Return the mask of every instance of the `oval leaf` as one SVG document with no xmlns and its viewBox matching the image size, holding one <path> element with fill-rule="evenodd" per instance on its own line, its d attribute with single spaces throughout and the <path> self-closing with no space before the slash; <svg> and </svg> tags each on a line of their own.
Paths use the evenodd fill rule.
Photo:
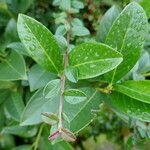
<svg viewBox="0 0 150 150">
<path fill-rule="evenodd" d="M 73 68 L 77 69 L 78 71 L 78 79 L 83 79 L 92 78 L 98 76 L 107 72 L 113 69 L 118 66 L 121 62 L 122 60 L 122 56 L 121 54 L 110 47 L 104 44 L 102 44 L 94 42 L 86 42 L 88 43 L 84 43 L 76 47 L 70 52 L 69 59 L 69 65 Z"/>
<path fill-rule="evenodd" d="M 26 80 L 27 78 L 26 73 L 25 62 L 23 57 L 15 51 L 13 51 L 10 53 L 11 54 L 7 56 L 1 64 L 0 62 L 0 80 L 2 81 L 17 80 Z"/>
<path fill-rule="evenodd" d="M 123 113 L 129 116 L 137 119 L 143 121 L 150 122 L 150 104 L 144 103 L 131 98 L 121 93 L 115 92 L 111 95 L 111 98 L 107 99 L 107 103 L 111 105 L 113 107 L 118 111 Z M 106 98 L 105 99 L 106 101 Z"/>
<path fill-rule="evenodd" d="M 148 27 L 147 18 L 143 9 L 141 6 L 134 2 L 126 6 L 125 8 L 117 18 L 113 24 L 106 38 L 106 42 L 105 43 L 116 49 L 123 54 L 123 61 L 118 67 L 108 74 L 105 75 L 106 80 L 108 81 L 112 81 L 116 82 L 117 81 L 127 74 L 134 66 L 138 59 L 139 59 L 141 51 L 143 47 L 144 42 L 147 35 Z"/>
<path fill-rule="evenodd" d="M 31 57 L 40 65 L 44 68 L 54 73 L 59 73 L 62 69 L 62 55 L 61 55 L 59 47 L 54 37 L 50 31 L 44 26 L 40 23 L 32 18 L 22 14 L 20 14 L 18 18 L 17 29 L 18 27 L 18 33 L 20 38 L 22 42 L 26 48 Z"/>
<path fill-rule="evenodd" d="M 130 97 L 143 102 L 148 103 L 150 104 L 150 81 L 146 80 L 140 81 L 134 81 L 130 80 L 132 81 L 127 81 L 120 84 L 116 84 L 114 87 L 114 91 L 115 90 L 124 94 Z"/>
<path fill-rule="evenodd" d="M 53 98 L 54 97 L 59 93 L 60 89 L 60 83 L 61 85 L 60 79 L 55 79 L 57 80 L 51 80 L 45 87 L 43 91 L 43 94 L 45 98 Z"/>
<path fill-rule="evenodd" d="M 72 104 L 76 104 L 81 102 L 85 100 L 86 100 L 86 96 L 82 91 L 75 89 L 69 89 L 71 90 L 66 90 L 64 93 L 64 98 L 68 103 Z"/>
</svg>

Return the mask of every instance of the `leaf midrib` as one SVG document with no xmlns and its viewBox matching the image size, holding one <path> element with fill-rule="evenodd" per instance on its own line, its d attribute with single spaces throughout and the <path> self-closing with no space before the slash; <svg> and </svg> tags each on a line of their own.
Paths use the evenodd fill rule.
<svg viewBox="0 0 150 150">
<path fill-rule="evenodd" d="M 121 59 L 121 57 L 115 57 L 117 58 L 113 58 L 101 59 L 95 60 L 82 63 L 74 65 L 73 67 L 77 67 L 89 64 L 91 64 L 104 61 L 109 61 L 113 59 Z"/>
<path fill-rule="evenodd" d="M 57 73 L 59 73 L 59 72 L 57 68 L 49 56 L 43 48 L 41 44 L 31 30 L 28 25 L 24 22 L 24 23 L 29 31 L 31 32 L 34 38 L 37 42 L 41 48 L 41 49 L 44 53 L 50 62 L 53 66 Z"/>
</svg>

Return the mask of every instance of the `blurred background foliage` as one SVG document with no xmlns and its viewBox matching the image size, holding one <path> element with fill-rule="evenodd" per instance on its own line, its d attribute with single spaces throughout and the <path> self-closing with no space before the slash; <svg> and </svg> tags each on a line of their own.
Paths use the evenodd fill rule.
<svg viewBox="0 0 150 150">
<path fill-rule="evenodd" d="M 30 150 L 33 146 L 39 140 L 39 150 L 74 150 L 72 149 L 81 150 L 124 150 L 133 148 L 139 150 L 149 150 L 150 148 L 149 140 L 150 134 L 150 125 L 137 121 L 138 120 L 129 119 L 127 123 L 122 120 L 126 120 L 124 116 L 119 116 L 123 119 L 121 119 L 106 106 L 99 106 L 102 107 L 101 111 L 93 110 L 96 119 L 87 127 L 81 131 L 76 142 L 71 144 L 64 142 L 57 143 L 53 145 L 47 140 L 49 133 L 49 128 L 47 125 L 43 125 L 43 130 L 42 135 L 38 140 L 39 126 L 20 127 L 17 122 L 20 118 L 20 115 L 24 107 L 28 100 L 32 95 L 34 91 L 47 83 L 46 79 L 35 85 L 34 81 L 32 81 L 32 75 L 34 75 L 34 68 L 31 76 L 31 73 L 29 76 L 30 88 L 27 80 L 17 81 L 0 81 L 0 150 Z M 56 35 L 62 31 L 57 28 L 64 20 L 65 14 L 57 6 L 57 0 L 0 0 L 0 59 L 7 57 L 10 49 L 14 49 L 22 55 L 24 56 L 27 67 L 27 73 L 34 62 L 27 55 L 27 54 L 17 35 L 16 24 L 18 13 L 24 13 L 36 19 L 41 22 L 51 30 Z M 101 41 L 102 24 L 109 21 L 109 15 L 104 15 L 113 5 L 117 6 L 120 10 L 131 1 L 129 0 L 81 0 L 82 3 L 76 3 L 76 8 L 73 17 L 79 19 L 79 22 L 83 23 L 85 27 L 80 30 L 83 31 L 78 33 L 78 29 L 74 29 L 74 36 L 71 37 L 72 44 L 77 44 L 89 40 L 95 40 L 96 38 Z M 124 79 L 132 79 L 137 80 L 149 78 L 150 74 L 146 72 L 150 71 L 150 33 L 148 36 L 143 53 L 140 60 L 138 61 L 136 65 Z M 15 104 L 11 102 L 14 97 L 23 104 L 18 104 L 22 107 L 18 110 L 12 109 Z M 16 91 L 17 88 L 22 95 L 22 99 L 19 93 L 9 94 L 13 91 Z M 58 40 L 62 43 L 62 48 L 64 45 L 64 39 L 60 37 Z M 142 6 L 148 5 L 149 0 L 145 3 L 141 2 Z M 37 65 L 33 67 L 38 67 L 39 72 L 43 71 Z M 45 76 L 50 76 L 47 72 Z M 149 12 L 146 16 L 150 17 Z M 80 34 L 84 35 L 80 38 Z M 16 110 L 17 113 L 13 115 Z M 38 77 L 35 78 L 39 81 Z M 106 16 L 105 20 L 103 16 Z"/>
</svg>

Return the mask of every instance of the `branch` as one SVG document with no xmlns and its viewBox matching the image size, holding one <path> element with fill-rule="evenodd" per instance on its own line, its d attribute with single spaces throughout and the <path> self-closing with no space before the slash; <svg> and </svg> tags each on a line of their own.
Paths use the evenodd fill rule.
<svg viewBox="0 0 150 150">
<path fill-rule="evenodd" d="M 59 132 L 61 132 L 62 124 L 62 116 L 63 102 L 63 95 L 65 87 L 65 81 L 66 79 L 65 74 L 63 71 L 63 75 L 61 77 L 61 90 L 59 102 L 59 110 L 58 119 L 59 117 L 58 128 Z M 65 70 L 68 65 L 68 52 L 70 40 L 70 27 L 71 19 L 71 15 L 68 11 L 67 16 L 67 21 L 69 28 L 67 32 L 67 47 L 66 52 L 64 58 L 64 70 Z"/>
</svg>

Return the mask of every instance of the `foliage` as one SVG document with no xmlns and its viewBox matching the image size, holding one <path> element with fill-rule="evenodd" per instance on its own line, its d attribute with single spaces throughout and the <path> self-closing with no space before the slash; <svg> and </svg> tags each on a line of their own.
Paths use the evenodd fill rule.
<svg viewBox="0 0 150 150">
<path fill-rule="evenodd" d="M 52 2 L 27 0 L 14 1 L 8 0 L 0 0 L 0 16 L 2 16 L 0 22 L 0 116 L 0 148 L 5 150 L 10 149 L 14 150 L 29 149 L 39 150 L 54 149 L 64 149 L 68 150 L 79 149 L 89 149 L 85 145 L 89 142 L 95 143 L 93 148 L 96 149 L 101 142 L 110 140 L 116 143 L 115 148 L 130 149 L 145 147 L 150 137 L 150 83 L 149 79 L 150 73 L 150 54 L 149 25 L 148 20 L 149 16 L 149 1 L 144 0 L 138 1 L 99 1 L 60 0 L 53 0 Z M 110 134 L 113 130 L 124 130 L 125 128 L 126 132 L 122 134 L 123 138 Z M 17 142 L 18 136 L 22 141 L 19 146 Z M 101 131 L 109 137 L 99 135 Z M 117 128 L 118 123 L 122 127 Z M 116 147 L 121 143 L 122 147 Z M 89 133 L 96 131 L 96 133 L 91 134 Z"/>
</svg>

